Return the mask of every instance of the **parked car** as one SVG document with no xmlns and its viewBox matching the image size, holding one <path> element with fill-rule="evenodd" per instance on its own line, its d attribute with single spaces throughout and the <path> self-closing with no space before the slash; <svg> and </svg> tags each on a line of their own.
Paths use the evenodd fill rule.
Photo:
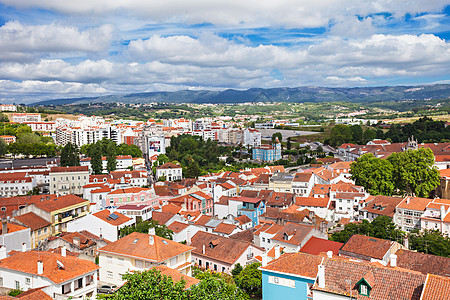
<svg viewBox="0 0 450 300">
<path fill-rule="evenodd" d="M 117 286 L 113 285 L 104 285 L 97 287 L 97 292 L 100 293 L 107 294 L 111 294 L 115 292 L 117 288 Z"/>
</svg>

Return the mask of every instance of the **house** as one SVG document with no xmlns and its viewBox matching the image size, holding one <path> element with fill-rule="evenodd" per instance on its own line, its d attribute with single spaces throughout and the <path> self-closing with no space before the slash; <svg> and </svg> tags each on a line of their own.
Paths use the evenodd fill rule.
<svg viewBox="0 0 450 300">
<path fill-rule="evenodd" d="M 8 173 L 0 173 L 0 196 L 5 197 L 12 197 L 26 194 L 32 191 L 37 185 L 35 178 L 31 176 L 26 172 L 10 172 Z"/>
<path fill-rule="evenodd" d="M 150 269 L 156 266 L 163 265 L 179 271 L 184 275 L 191 276 L 191 264 L 192 259 L 191 254 L 193 247 L 175 242 L 152 234 L 147 234 L 134 232 L 106 246 L 99 249 L 100 281 L 112 284 L 119 285 L 123 284 L 122 275 L 129 271 L 140 271 Z"/>
<path fill-rule="evenodd" d="M 83 299 L 87 297 L 95 298 L 97 286 L 97 271 L 99 267 L 91 261 L 80 259 L 76 257 L 46 252 L 30 251 L 25 252 L 15 252 L 8 257 L 0 260 L 0 280 L 1 286 L 11 289 L 19 289 L 27 290 L 40 288 L 54 299 L 60 300 L 65 299 Z"/>
<path fill-rule="evenodd" d="M 168 200 L 168 202 L 176 205 L 182 207 L 182 211 L 193 212 L 198 211 L 206 215 L 213 215 L 213 200 L 212 196 L 201 191 L 197 191 L 185 195 L 174 198 Z"/>
<path fill-rule="evenodd" d="M 153 211 L 151 220 L 158 222 L 159 225 L 164 225 L 168 226 L 174 222 L 177 221 L 182 223 L 186 223 L 184 217 L 179 214 L 174 214 L 165 212 Z"/>
<path fill-rule="evenodd" d="M 281 172 L 276 172 L 278 173 L 273 174 L 269 181 L 269 189 L 273 190 L 276 192 L 284 192 L 291 193 L 292 191 L 292 183 L 294 179 L 295 176 L 293 174 Z"/>
<path fill-rule="evenodd" d="M 38 244 L 43 241 L 47 238 L 51 236 L 51 223 L 39 216 L 33 212 L 30 212 L 25 214 L 17 216 L 11 220 L 23 226 L 30 228 L 31 242 L 31 249 L 37 248 Z"/>
<path fill-rule="evenodd" d="M 278 231 L 276 235 L 272 237 L 272 242 L 279 245 L 284 248 L 286 252 L 298 252 L 306 243 L 312 236 L 323 238 L 327 238 L 326 234 L 318 230 L 313 226 L 294 223 L 289 222 L 284 225 L 282 229 Z"/>
<path fill-rule="evenodd" d="M 168 267 L 164 265 L 160 265 L 152 268 L 162 273 L 161 274 L 161 275 L 169 277 L 175 282 L 180 282 L 178 281 L 184 280 L 185 282 L 185 289 L 189 289 L 191 286 L 196 285 L 201 282 L 200 281 L 200 280 L 190 276 L 184 275 L 180 272 L 177 270 Z"/>
<path fill-rule="evenodd" d="M 312 295 L 311 288 L 315 282 L 318 271 L 318 267 L 321 263 L 323 258 L 318 256 L 305 253 L 285 253 L 280 257 L 267 263 L 267 257 L 263 257 L 262 267 L 258 268 L 262 271 L 262 282 L 263 300 L 279 299 L 290 300 L 304 300 L 311 299 Z"/>
<path fill-rule="evenodd" d="M 114 212 L 110 210 L 105 209 L 92 214 L 89 214 L 84 217 L 73 221 L 69 223 L 67 227 L 67 231 L 72 232 L 86 230 L 100 237 L 108 240 L 113 242 L 118 240 L 119 235 L 119 231 L 122 227 L 133 225 L 135 222 L 135 220 L 124 215 L 118 212 Z"/>
<path fill-rule="evenodd" d="M 396 206 L 393 221 L 402 231 L 410 232 L 416 229 L 421 230 L 421 218 L 424 214 L 427 207 L 429 203 L 433 202 L 433 199 L 415 197 L 411 197 L 407 196 Z"/>
<path fill-rule="evenodd" d="M 231 271 L 237 263 L 244 266 L 250 263 L 255 262 L 254 257 L 263 253 L 263 249 L 248 242 L 243 242 L 239 240 L 220 236 L 218 235 L 201 231 L 198 231 L 191 239 L 191 244 L 194 248 L 192 255 L 193 261 L 199 266 L 213 271 L 231 274 Z"/>
<path fill-rule="evenodd" d="M 230 214 L 236 217 L 237 216 L 245 215 L 252 220 L 252 226 L 259 224 L 259 216 L 265 212 L 266 208 L 265 202 L 258 198 L 252 198 L 239 196 L 241 197 L 237 197 L 229 198 L 228 203 L 229 210 L 229 214 Z"/>
<path fill-rule="evenodd" d="M 281 144 L 278 142 L 272 145 L 263 145 L 256 147 L 255 146 L 252 150 L 252 159 L 255 160 L 259 160 L 263 161 L 268 162 L 276 161 L 281 159 Z"/>
<path fill-rule="evenodd" d="M 156 168 L 156 178 L 158 179 L 162 177 L 165 177 L 167 181 L 173 181 L 182 180 L 183 176 L 182 175 L 182 167 L 174 164 L 172 163 L 166 163 Z"/>
<path fill-rule="evenodd" d="M 4 219 L 2 221 L 2 225 L 0 233 L 0 245 L 2 245 L 5 250 L 5 256 L 6 252 L 15 251 L 25 251 L 31 249 L 30 228 L 25 227 L 14 223 L 8 222 Z"/>
<path fill-rule="evenodd" d="M 297 197 L 295 202 L 296 206 L 298 206 L 300 210 L 305 208 L 315 213 L 319 217 L 324 219 L 328 221 L 334 221 L 334 210 L 332 205 L 332 201 L 327 197 L 322 198 L 322 197 L 317 198 L 315 197 Z"/>
<path fill-rule="evenodd" d="M 50 194 L 64 195 L 70 194 L 83 195 L 83 189 L 82 187 L 89 183 L 89 171 L 87 166 L 74 166 L 72 167 L 52 167 L 49 174 L 50 178 Z"/>
<path fill-rule="evenodd" d="M 221 222 L 212 232 L 221 236 L 228 237 L 231 235 L 241 231 L 243 230 L 238 226 L 234 224 L 230 224 L 225 222 Z"/>
<path fill-rule="evenodd" d="M 354 234 L 350 238 L 341 248 L 339 251 L 339 256 L 347 257 L 358 261 L 377 262 L 381 263 L 383 265 L 387 265 L 392 256 L 397 252 L 397 250 L 404 248 L 402 245 L 394 241 L 387 240 L 366 236 Z"/>
<path fill-rule="evenodd" d="M 441 300 L 447 299 L 450 294 L 450 278 L 448 277 L 434 275 L 428 274 L 425 281 L 426 282 L 421 295 L 420 300 L 430 300 L 443 299 Z"/>
<path fill-rule="evenodd" d="M 119 206 L 117 209 L 118 212 L 130 218 L 132 218 L 136 221 L 134 222 L 143 221 L 150 219 L 152 215 L 152 207 L 148 205 L 142 204 L 136 204 L 138 205 L 131 204 L 127 204 L 125 205 Z"/>
<path fill-rule="evenodd" d="M 314 178 L 313 173 L 299 173 L 299 172 L 295 174 L 295 175 L 291 185 L 292 191 L 294 193 L 298 196 L 301 197 L 305 197 L 310 195 L 312 188 L 314 185 Z"/>
<path fill-rule="evenodd" d="M 420 299 L 423 287 L 426 282 L 426 276 L 417 272 L 401 269 L 395 267 L 395 260 L 392 261 L 392 267 L 389 268 L 375 264 L 362 263 L 343 259 L 326 257 L 318 268 L 316 283 L 311 288 L 313 295 L 312 300 L 322 300 L 369 299 L 377 299 L 416 300 Z M 431 298 L 434 299 L 446 299 L 444 298 Z"/>
<path fill-rule="evenodd" d="M 234 218 L 236 219 L 234 220 L 239 222 L 239 226 L 244 230 L 246 230 L 252 227 L 252 220 L 245 215 L 241 215 L 241 216 Z"/>
<path fill-rule="evenodd" d="M 275 245 L 275 241 L 272 240 L 275 235 L 281 230 L 283 229 L 283 226 L 275 224 L 264 224 L 253 233 L 253 240 L 256 245 L 265 249 L 269 249 Z"/>
<path fill-rule="evenodd" d="M 367 202 L 366 206 L 359 211 L 359 215 L 360 219 L 366 219 L 370 221 L 374 219 L 379 216 L 387 216 L 393 219 L 397 205 L 404 199 L 401 197 L 394 197 L 379 195 L 374 197 L 371 201 Z"/>
<path fill-rule="evenodd" d="M 314 255 L 318 255 L 321 253 L 328 253 L 330 250 L 333 254 L 334 255 L 338 255 L 340 248 L 345 244 L 337 242 L 312 236 L 307 242 L 300 250 L 300 252 L 308 253 Z"/>
<path fill-rule="evenodd" d="M 424 213 L 421 218 L 421 228 L 431 230 L 438 230 L 445 234 L 450 235 L 450 199 L 435 199 L 430 203 L 428 204 L 426 208 Z"/>
<path fill-rule="evenodd" d="M 188 224 L 177 221 L 173 221 L 167 228 L 173 231 L 173 241 L 178 242 L 186 242 L 191 240 L 192 236 L 196 234 L 200 229 L 200 228 L 191 224 Z"/>
<path fill-rule="evenodd" d="M 131 187 L 129 188 L 122 188 L 116 189 L 110 192 L 106 196 L 106 200 L 107 206 L 120 206 L 126 204 L 145 204 L 150 205 L 154 207 L 159 205 L 156 195 L 153 188 Z"/>
<path fill-rule="evenodd" d="M 90 203 L 77 196 L 70 194 L 58 197 L 54 195 L 41 196 L 36 198 L 30 197 L 27 199 L 31 200 L 28 205 L 26 196 L 23 200 L 22 198 L 24 204 L 19 206 L 18 210 L 13 212 L 13 217 L 15 217 L 32 212 L 47 221 L 51 223 L 51 234 L 56 235 L 67 230 L 68 223 L 83 217 L 89 213 Z"/>
</svg>

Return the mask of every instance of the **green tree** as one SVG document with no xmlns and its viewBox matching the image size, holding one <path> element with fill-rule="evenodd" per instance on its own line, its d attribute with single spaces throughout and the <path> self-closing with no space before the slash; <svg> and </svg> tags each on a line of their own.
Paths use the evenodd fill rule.
<svg viewBox="0 0 450 300">
<path fill-rule="evenodd" d="M 60 162 L 61 166 L 79 166 L 80 164 L 78 147 L 69 142 L 61 149 L 61 153 Z"/>
<path fill-rule="evenodd" d="M 273 134 L 271 139 L 272 143 L 276 143 L 276 139 L 278 138 L 278 140 L 281 144 L 282 140 L 282 134 L 279 132 L 277 132 Z"/>
<path fill-rule="evenodd" d="M 397 189 L 408 195 L 413 195 L 419 197 L 428 197 L 430 192 L 436 188 L 440 183 L 440 178 L 438 170 L 434 166 L 434 155 L 430 148 L 421 148 L 417 150 L 408 150 L 404 152 L 394 153 L 389 156 L 388 161 L 393 165 L 393 180 Z"/>
<path fill-rule="evenodd" d="M 367 153 L 359 157 L 357 161 L 350 164 L 352 177 L 356 184 L 364 187 L 371 195 L 390 195 L 394 192 L 393 171 L 393 167 L 390 161 L 377 158 L 371 153 Z"/>
<path fill-rule="evenodd" d="M 33 133 L 30 133 L 26 132 L 20 134 L 18 139 L 17 140 L 18 143 L 23 144 L 36 144 L 40 142 L 40 137 Z"/>
<path fill-rule="evenodd" d="M 186 167 L 186 168 L 183 169 L 183 173 L 184 177 L 189 178 L 198 178 L 198 177 L 201 173 L 201 171 L 197 162 L 193 159 L 190 159 L 188 163 Z"/>
<path fill-rule="evenodd" d="M 173 238 L 173 231 L 169 229 L 168 229 L 166 225 L 160 225 L 157 221 L 151 220 L 143 221 L 139 220 L 136 224 L 124 227 L 119 230 L 119 234 L 120 238 L 121 238 L 133 232 L 148 233 L 149 229 L 151 228 L 155 228 L 155 234 L 158 236 L 168 239 L 172 240 Z"/>
<path fill-rule="evenodd" d="M 237 285 L 249 294 L 257 297 L 261 299 L 262 293 L 262 272 L 258 268 L 262 265 L 259 263 L 253 263 L 246 266 L 240 273 L 236 278 Z"/>
<path fill-rule="evenodd" d="M 291 142 L 291 138 L 289 137 L 287 138 L 287 142 L 286 146 L 287 150 L 291 150 L 291 145 L 292 147 Z"/>
<path fill-rule="evenodd" d="M 351 128 L 353 142 L 358 143 L 356 144 L 361 144 L 363 141 L 363 130 L 361 126 L 359 125 L 354 125 L 350 126 L 350 130 Z"/>
<path fill-rule="evenodd" d="M 95 174 L 101 174 L 103 171 L 102 155 L 100 146 L 98 144 L 94 144 L 88 149 L 90 149 L 91 155 L 90 154 L 91 160 L 91 167 L 94 175 Z"/>
<path fill-rule="evenodd" d="M 116 170 L 117 161 L 116 158 L 116 146 L 113 144 L 109 144 L 107 148 L 107 153 L 106 157 L 107 163 L 107 169 L 108 173 L 109 173 Z"/>
<path fill-rule="evenodd" d="M 352 132 L 348 126 L 338 124 L 340 125 L 336 125 L 331 129 L 330 136 L 330 145 L 334 146 L 338 146 L 344 144 L 342 143 L 347 143 L 352 141 L 353 139 Z"/>
<path fill-rule="evenodd" d="M 450 238 L 442 233 L 438 230 L 425 230 L 419 231 L 417 230 L 412 232 L 409 236 L 409 246 L 411 250 L 415 250 L 419 252 L 436 255 L 447 257 L 450 257 Z"/>
<path fill-rule="evenodd" d="M 236 277 L 237 276 L 242 272 L 243 268 L 240 264 L 241 263 L 238 263 L 234 265 L 236 266 L 232 269 L 231 273 L 233 277 Z"/>
<path fill-rule="evenodd" d="M 2 139 L 0 137 L 0 157 L 3 157 L 7 152 L 7 146 L 6 142 Z"/>
<path fill-rule="evenodd" d="M 375 139 L 376 135 L 375 131 L 371 129 L 368 129 L 364 131 L 364 133 L 363 137 L 364 143 L 366 143 L 374 139 Z"/>
<path fill-rule="evenodd" d="M 204 272 L 202 278 L 201 282 L 197 285 L 191 286 L 189 294 L 189 299 L 208 300 L 215 300 L 219 299 L 224 300 L 245 300 L 249 299 L 247 294 L 233 284 L 227 283 L 222 276 L 214 276 L 209 272 Z"/>
</svg>

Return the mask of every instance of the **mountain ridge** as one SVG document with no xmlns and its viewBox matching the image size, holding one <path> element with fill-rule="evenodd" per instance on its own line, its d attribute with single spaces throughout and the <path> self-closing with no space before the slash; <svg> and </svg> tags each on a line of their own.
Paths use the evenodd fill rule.
<svg viewBox="0 0 450 300">
<path fill-rule="evenodd" d="M 183 90 L 172 92 L 165 91 L 157 92 L 147 92 L 91 97 L 56 99 L 47 100 L 36 102 L 31 104 L 32 106 L 41 105 L 45 106 L 52 105 L 77 104 L 90 103 L 109 103 L 113 102 L 132 103 L 148 103 L 152 102 L 169 103 L 210 103 L 214 104 L 225 103 L 264 102 L 290 102 L 294 103 L 336 101 L 345 101 L 358 103 L 386 101 L 437 99 L 450 98 L 450 84 L 435 84 L 431 85 L 401 86 L 359 87 L 346 88 L 342 87 L 331 88 L 329 87 L 306 87 L 253 88 L 245 90 L 227 89 L 221 91 L 201 90 L 196 91 L 188 90 Z"/>
</svg>

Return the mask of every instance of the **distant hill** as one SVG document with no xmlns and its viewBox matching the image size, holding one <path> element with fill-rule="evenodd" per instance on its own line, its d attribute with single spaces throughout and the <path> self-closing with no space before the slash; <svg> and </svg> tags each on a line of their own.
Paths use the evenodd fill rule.
<svg viewBox="0 0 450 300">
<path fill-rule="evenodd" d="M 95 97 L 60 99 L 48 100 L 34 103 L 31 105 L 57 105 L 70 104 L 118 102 L 127 103 L 148 103 L 152 102 L 173 103 L 232 103 L 255 102 L 292 102 L 296 103 L 309 102 L 344 101 L 360 103 L 365 102 L 435 99 L 450 98 L 450 84 L 436 84 L 434 85 L 404 86 L 367 87 L 347 88 L 307 87 L 285 88 L 272 88 L 266 89 L 258 88 L 254 88 L 246 90 L 239 90 L 229 89 L 221 91 L 211 91 L 207 90 L 197 91 L 192 91 L 186 90 L 174 92 L 160 92 L 138 93 L 122 95 L 114 95 Z"/>
</svg>

